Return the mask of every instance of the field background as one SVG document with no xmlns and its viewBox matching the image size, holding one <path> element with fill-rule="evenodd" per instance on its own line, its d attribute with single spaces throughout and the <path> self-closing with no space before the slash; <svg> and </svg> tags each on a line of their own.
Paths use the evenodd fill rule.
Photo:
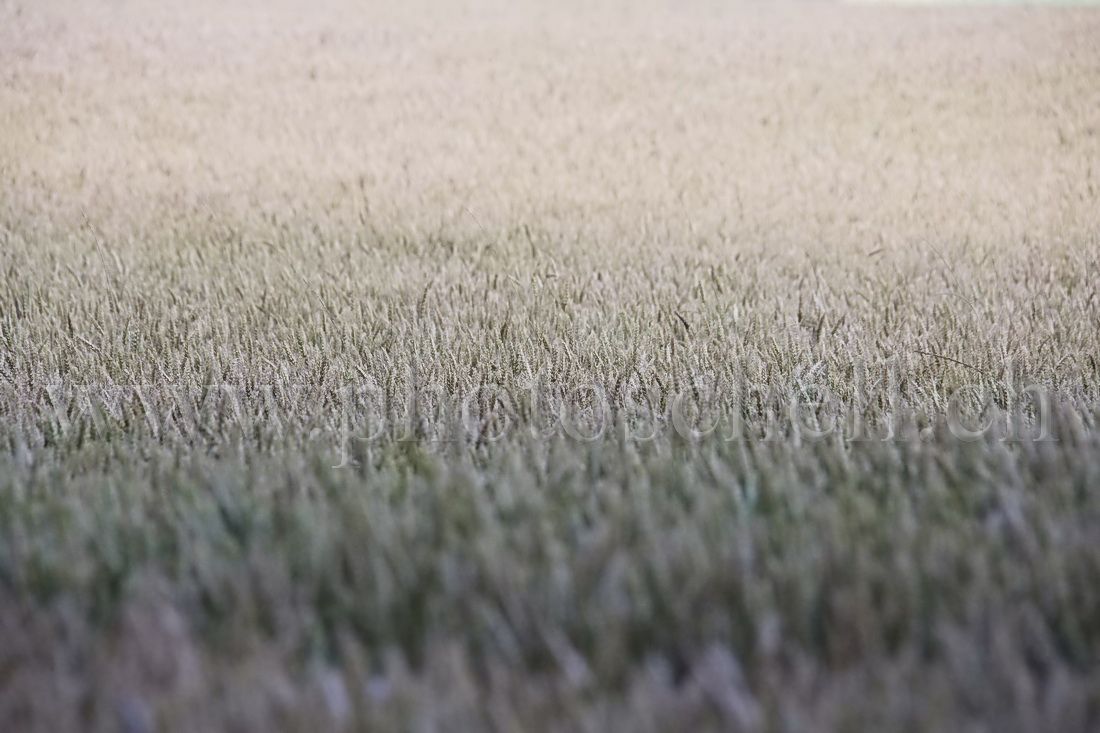
<svg viewBox="0 0 1100 733">
<path fill-rule="evenodd" d="M 72 2 L 0 3 L 0 730 L 14 730 L 775 730 L 1096 730 L 1100 725 L 1100 439 L 1100 14 L 1085 9 L 797 4 L 521 4 L 498 2 L 383 4 Z M 728 384 L 743 376 L 787 399 L 821 389 L 854 400 L 859 382 L 895 379 L 917 414 L 892 441 L 712 440 L 537 439 L 537 406 L 514 405 L 512 431 L 493 442 L 491 424 L 443 442 L 414 414 L 414 440 L 353 441 L 341 457 L 339 435 L 362 427 L 331 395 L 363 383 L 392 399 L 423 388 L 456 396 L 490 383 L 517 395 L 534 383 L 575 396 L 598 383 L 617 412 L 637 389 L 654 386 L 659 409 L 703 375 Z M 984 389 L 1004 409 L 1018 384 L 1039 384 L 1055 396 L 1054 442 L 957 441 L 937 419 L 960 388 Z M 72 388 L 153 385 L 106 412 L 83 409 Z M 185 415 L 177 394 L 233 384 L 245 398 L 238 406 L 207 396 Z M 747 402 L 738 415 L 759 422 L 771 405 Z M 867 418 L 878 425 L 898 416 L 876 400 Z"/>
</svg>

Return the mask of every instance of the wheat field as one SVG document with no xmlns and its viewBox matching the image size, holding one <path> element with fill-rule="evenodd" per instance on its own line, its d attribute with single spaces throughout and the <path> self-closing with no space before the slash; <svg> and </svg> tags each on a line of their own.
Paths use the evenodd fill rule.
<svg viewBox="0 0 1100 733">
<path fill-rule="evenodd" d="M 522 3 L 420 0 L 400 9 L 377 3 L 0 0 L 0 731 L 414 730 L 419 731 L 1097 731 L 1100 714 L 1100 13 L 1080 8 L 842 5 L 827 3 Z"/>
</svg>

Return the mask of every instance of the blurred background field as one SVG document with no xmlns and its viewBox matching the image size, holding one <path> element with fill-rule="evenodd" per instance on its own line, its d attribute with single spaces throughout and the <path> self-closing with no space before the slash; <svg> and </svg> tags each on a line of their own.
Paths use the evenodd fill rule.
<svg viewBox="0 0 1100 733">
<path fill-rule="evenodd" d="M 0 730 L 876 730 L 1096 730 L 1100 725 L 1100 453 L 1100 14 L 1083 8 L 816 4 L 515 4 L 482 0 L 449 4 L 63 2 L 0 4 Z M 959 440 L 944 423 L 953 398 L 987 395 L 972 420 L 1009 411 L 1025 384 L 1050 394 L 1052 441 Z M 821 394 L 858 407 L 874 431 L 896 423 L 892 439 L 809 441 L 792 428 L 726 441 L 731 421 L 759 427 L 791 400 L 804 401 L 806 424 L 820 429 L 831 416 Z M 539 435 L 546 405 L 521 401 L 532 390 L 571 402 L 591 429 L 599 393 L 616 418 L 634 419 L 638 401 L 665 430 L 652 442 L 611 431 L 594 440 Z M 516 398 L 509 406 L 478 401 L 473 428 L 428 409 L 402 412 L 412 394 L 462 398 L 488 385 Z M 689 395 L 696 424 L 719 420 L 719 434 L 694 443 L 668 428 L 676 394 Z M 373 440 L 369 414 L 339 398 L 349 387 L 381 396 L 399 411 Z M 894 388 L 911 415 L 881 395 Z"/>
</svg>

